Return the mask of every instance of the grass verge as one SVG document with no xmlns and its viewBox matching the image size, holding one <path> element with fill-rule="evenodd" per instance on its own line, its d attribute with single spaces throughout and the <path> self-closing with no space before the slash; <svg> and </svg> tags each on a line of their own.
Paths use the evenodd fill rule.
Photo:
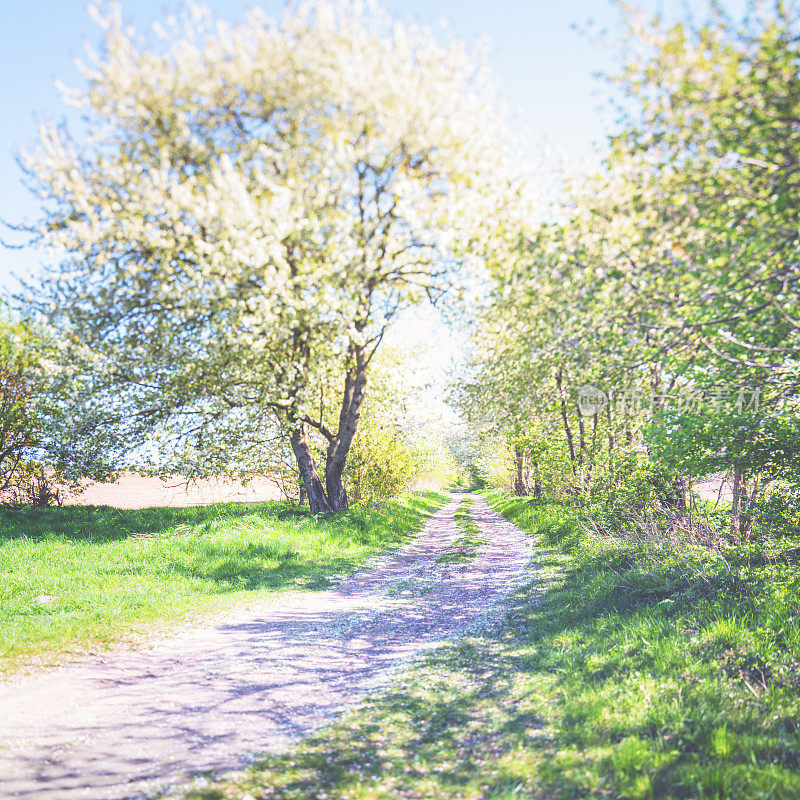
<svg viewBox="0 0 800 800">
<path fill-rule="evenodd" d="M 486 542 L 480 535 L 480 530 L 471 518 L 471 513 L 475 500 L 471 497 L 465 497 L 459 504 L 454 515 L 455 521 L 461 535 L 453 541 L 450 547 L 440 556 L 436 559 L 436 563 L 465 563 L 473 561 L 477 554 L 477 549 Z"/>
<path fill-rule="evenodd" d="M 651 545 L 591 537 L 575 513 L 554 505 L 536 505 L 496 494 L 487 496 L 491 506 L 536 536 L 537 581 L 519 590 L 509 601 L 507 621 L 500 628 L 444 647 L 403 673 L 385 690 L 287 755 L 264 758 L 238 780 L 195 789 L 189 796 L 198 800 L 251 797 L 297 800 L 308 798 L 548 798 L 712 798 L 788 800 L 800 796 L 800 635 L 800 575 L 789 557 L 742 548 L 722 554 L 699 550 L 678 553 Z M 780 552 L 792 553 L 786 541 Z"/>
<path fill-rule="evenodd" d="M 115 642 L 153 622 L 173 621 L 245 598 L 287 589 L 320 589 L 363 564 L 369 557 L 406 542 L 427 516 L 447 501 L 443 495 L 423 493 L 402 501 L 323 518 L 286 502 L 124 510 L 107 507 L 80 507 L 8 509 L 0 511 L 0 672 L 8 673 L 24 666 L 48 666 L 70 653 Z"/>
</svg>

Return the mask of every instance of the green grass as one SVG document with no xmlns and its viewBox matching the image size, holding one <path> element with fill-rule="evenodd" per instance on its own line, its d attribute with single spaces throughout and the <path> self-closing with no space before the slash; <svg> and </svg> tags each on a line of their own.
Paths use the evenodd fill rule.
<svg viewBox="0 0 800 800">
<path fill-rule="evenodd" d="M 406 542 L 431 512 L 445 503 L 445 496 L 427 493 L 368 510 L 358 509 L 327 518 L 312 516 L 307 510 L 282 502 L 136 510 L 119 510 L 107 507 L 80 507 L 7 509 L 0 511 L 0 671 L 9 672 L 24 666 L 54 664 L 67 653 L 108 644 L 141 632 L 155 622 L 170 622 L 246 598 L 286 589 L 320 590 L 338 577 L 350 573 L 371 556 Z M 47 604 L 37 601 L 39 595 L 56 598 Z"/>
<path fill-rule="evenodd" d="M 590 536 L 576 513 L 554 505 L 538 505 L 493 494 L 488 502 L 536 537 L 535 561 L 540 579 L 516 592 L 509 602 L 507 621 L 499 628 L 444 647 L 403 673 L 386 689 L 285 756 L 266 757 L 240 779 L 195 790 L 189 797 L 216 800 L 250 794 L 256 798 L 532 798 L 556 800 L 571 798 L 681 798 L 789 800 L 800 796 L 800 576 L 788 541 L 766 552 L 749 546 L 719 554 L 698 549 L 676 552 L 668 547 Z"/>
<path fill-rule="evenodd" d="M 477 554 L 477 549 L 486 542 L 480 536 L 480 530 L 471 518 L 470 514 L 475 502 L 473 497 L 466 497 L 459 503 L 454 516 L 457 527 L 461 534 L 442 555 L 436 559 L 436 563 L 465 563 L 473 561 Z"/>
</svg>

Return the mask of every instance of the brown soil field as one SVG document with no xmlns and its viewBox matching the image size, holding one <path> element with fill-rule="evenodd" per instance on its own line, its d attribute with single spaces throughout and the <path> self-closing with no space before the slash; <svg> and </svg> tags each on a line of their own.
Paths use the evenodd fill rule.
<svg viewBox="0 0 800 800">
<path fill-rule="evenodd" d="M 281 499 L 282 495 L 276 481 L 267 477 L 255 478 L 246 485 L 236 481 L 221 479 L 201 480 L 187 484 L 185 479 L 180 476 L 164 480 L 133 473 L 126 473 L 115 482 L 103 483 L 98 482 L 90 483 L 81 493 L 68 495 L 65 500 L 65 505 L 104 505 L 124 509 L 137 509 L 151 507 L 182 507 L 227 502 L 259 502 Z"/>
<path fill-rule="evenodd" d="M 732 488 L 732 477 L 725 473 L 720 473 L 693 482 L 692 488 L 695 493 L 704 500 L 716 503 L 718 499 L 725 504 L 731 504 L 733 495 Z"/>
</svg>

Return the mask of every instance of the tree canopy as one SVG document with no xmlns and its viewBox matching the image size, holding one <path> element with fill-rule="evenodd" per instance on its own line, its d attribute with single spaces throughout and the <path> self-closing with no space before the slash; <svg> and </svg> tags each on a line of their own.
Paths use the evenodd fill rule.
<svg viewBox="0 0 800 800">
<path fill-rule="evenodd" d="M 45 209 L 32 239 L 55 254 L 58 264 L 33 294 L 36 306 L 62 338 L 78 415 L 92 414 L 92 427 L 116 456 L 142 445 L 155 432 L 162 437 L 161 451 L 197 454 L 197 470 L 226 469 L 247 459 L 273 420 L 290 442 L 314 510 L 329 511 L 347 507 L 343 475 L 365 394 L 368 365 L 398 311 L 456 288 L 493 252 L 491 223 L 512 198 L 507 141 L 490 74 L 483 63 L 463 46 L 360 3 L 321 1 L 299 5 L 277 22 L 253 9 L 241 23 L 216 22 L 198 5 L 157 33 L 157 43 L 126 28 L 116 4 L 95 15 L 104 32 L 104 47 L 82 68 L 86 87 L 64 90 L 65 99 L 83 109 L 91 135 L 80 143 L 60 126 L 42 126 L 40 148 L 22 157 L 28 178 Z M 326 446 L 324 479 L 319 476 L 309 437 L 322 436 Z"/>
</svg>

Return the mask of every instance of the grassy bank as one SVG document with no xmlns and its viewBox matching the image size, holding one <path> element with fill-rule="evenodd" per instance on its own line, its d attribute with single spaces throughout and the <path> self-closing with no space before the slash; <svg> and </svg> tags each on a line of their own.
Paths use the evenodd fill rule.
<svg viewBox="0 0 800 800">
<path fill-rule="evenodd" d="M 477 555 L 477 549 L 486 542 L 480 537 L 480 530 L 471 517 L 471 512 L 475 501 L 473 497 L 465 497 L 459 504 L 454 515 L 455 522 L 460 534 L 458 538 L 453 541 L 449 548 L 436 559 L 437 563 L 463 563 L 473 561 Z"/>
<path fill-rule="evenodd" d="M 446 500 L 442 495 L 426 493 L 369 510 L 358 509 L 328 518 L 315 518 L 305 509 L 281 502 L 135 510 L 119 510 L 107 507 L 30 508 L 0 511 L 0 670 L 8 672 L 26 664 L 50 664 L 67 652 L 108 644 L 155 621 L 170 621 L 243 598 L 285 589 L 317 589 L 326 587 L 330 579 L 353 571 L 369 557 L 407 541 L 426 517 Z"/>
<path fill-rule="evenodd" d="M 570 510 L 489 495 L 489 503 L 536 537 L 535 561 L 540 578 L 511 597 L 507 622 L 499 629 L 443 648 L 399 677 L 386 691 L 286 756 L 265 759 L 237 783 L 209 786 L 190 795 L 205 800 L 243 796 L 299 800 L 307 798 L 589 798 L 795 798 L 800 796 L 800 639 L 798 635 L 800 578 L 790 541 L 766 550 L 746 547 L 720 554 L 698 549 L 676 552 L 669 546 L 592 538 Z"/>
</svg>

